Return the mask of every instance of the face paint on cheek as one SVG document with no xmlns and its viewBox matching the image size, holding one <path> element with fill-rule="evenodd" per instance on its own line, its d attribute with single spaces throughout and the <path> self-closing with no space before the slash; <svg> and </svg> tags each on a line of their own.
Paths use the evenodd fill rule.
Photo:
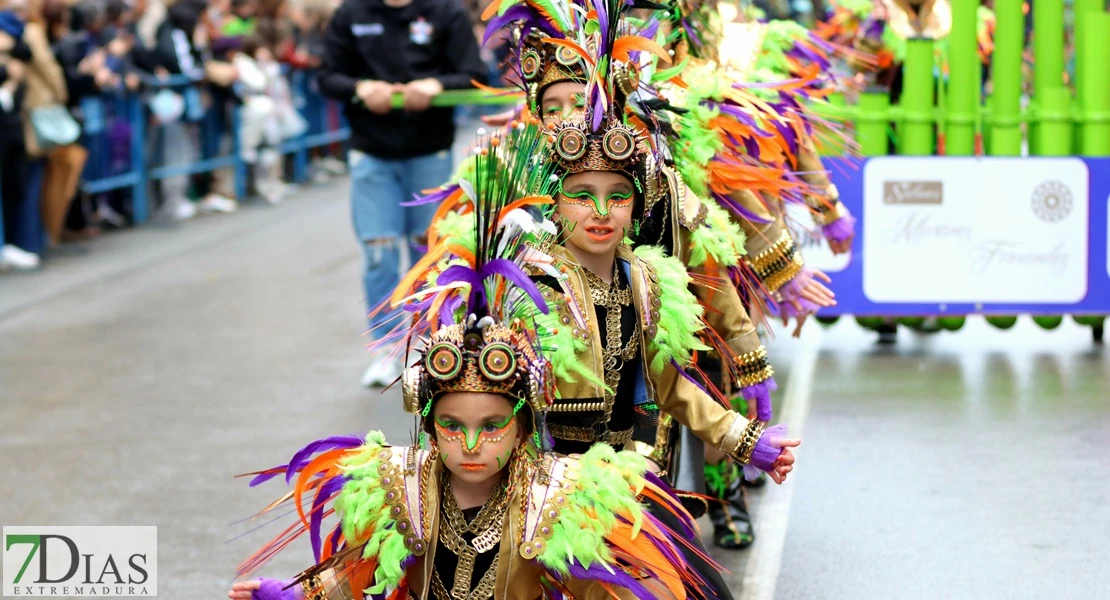
<svg viewBox="0 0 1110 600">
<path fill-rule="evenodd" d="M 448 464 L 447 463 L 448 456 L 446 452 L 440 452 L 440 458 L 444 465 Z"/>
<path fill-rule="evenodd" d="M 496 457 L 498 468 L 499 470 L 503 468 L 508 462 L 511 457 L 514 448 L 509 447 L 505 452 L 500 455 Z"/>
</svg>

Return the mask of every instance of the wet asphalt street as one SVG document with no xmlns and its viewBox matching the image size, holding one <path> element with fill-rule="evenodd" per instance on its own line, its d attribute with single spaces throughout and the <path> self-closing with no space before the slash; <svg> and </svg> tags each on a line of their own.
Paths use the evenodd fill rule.
<svg viewBox="0 0 1110 600">
<path fill-rule="evenodd" d="M 166 599 L 223 598 L 237 562 L 265 537 L 260 533 L 234 540 L 248 527 L 232 523 L 260 509 L 283 489 L 276 485 L 252 490 L 232 475 L 281 463 L 304 442 L 330 435 L 382 428 L 395 443 L 406 443 L 412 422 L 401 411 L 398 392 L 371 393 L 357 385 L 368 358 L 363 351 L 360 253 L 351 232 L 345 182 L 307 189 L 280 206 L 247 206 L 237 215 L 210 216 L 173 228 L 154 226 L 104 237 L 83 255 L 59 257 L 39 273 L 0 276 L 0 449 L 0 523 L 7 525 L 158 525 L 160 595 Z M 932 336 L 905 334 L 893 350 L 875 347 L 872 335 L 845 321 L 820 331 L 814 322 L 801 341 L 780 337 L 769 344 L 780 387 L 778 413 L 804 440 L 788 484 L 751 493 L 759 539 L 747 552 L 719 553 L 741 598 L 827 599 L 1026 598 L 1110 598 L 1110 361 L 1085 330 L 1070 323 L 1048 333 L 1026 321 L 1003 333 L 975 319 L 962 332 Z M 311 562 L 307 546 L 272 563 L 267 576 L 291 575 Z"/>
</svg>

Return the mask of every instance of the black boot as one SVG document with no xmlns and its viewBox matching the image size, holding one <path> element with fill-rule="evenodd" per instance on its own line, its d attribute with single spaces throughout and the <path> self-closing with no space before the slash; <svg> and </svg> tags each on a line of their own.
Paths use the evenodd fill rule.
<svg viewBox="0 0 1110 600">
<path fill-rule="evenodd" d="M 714 545 L 724 549 L 744 549 L 754 542 L 755 537 L 742 488 L 739 466 L 726 459 L 717 465 L 706 464 L 705 469 L 707 492 L 721 502 L 710 501 L 708 514 L 714 527 Z"/>
</svg>

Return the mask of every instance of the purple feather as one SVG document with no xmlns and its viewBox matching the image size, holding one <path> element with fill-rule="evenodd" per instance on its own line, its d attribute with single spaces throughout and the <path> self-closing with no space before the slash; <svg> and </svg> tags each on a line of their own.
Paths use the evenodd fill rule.
<svg viewBox="0 0 1110 600">
<path fill-rule="evenodd" d="M 324 503 L 340 490 L 347 481 L 346 476 L 337 476 L 326 482 L 319 487 L 314 498 L 310 516 L 310 526 L 309 533 L 314 557 L 317 562 L 321 561 L 322 540 L 320 534 L 323 519 Z"/>
<path fill-rule="evenodd" d="M 524 4 L 518 4 L 507 10 L 504 14 L 494 17 L 488 23 L 482 41 L 483 47 L 492 36 L 504 29 L 507 25 L 516 21 L 522 21 L 521 31 L 527 32 L 534 29 L 541 30 L 550 37 L 561 38 L 565 36 L 543 17 Z"/>
<path fill-rule="evenodd" d="M 547 314 L 549 310 L 547 304 L 535 284 L 523 271 L 520 266 L 507 259 L 499 258 L 482 265 L 480 272 L 470 267 L 462 265 L 454 265 L 446 269 L 437 279 L 437 284 L 442 285 L 457 282 L 463 282 L 471 285 L 470 301 L 468 305 L 473 313 L 485 300 L 481 291 L 483 282 L 488 278 L 495 275 L 499 275 L 510 281 L 529 296 L 537 307 L 543 314 Z"/>
<path fill-rule="evenodd" d="M 728 196 L 714 192 L 712 194 L 717 202 L 724 207 L 740 217 L 753 223 L 764 224 L 771 220 L 762 218 L 755 214 L 749 211 L 740 204 Z"/>
<path fill-rule="evenodd" d="M 449 184 L 437 189 L 431 193 L 423 196 L 414 192 L 412 201 L 404 202 L 400 203 L 400 206 L 416 206 L 428 204 L 435 204 L 440 203 L 460 188 L 457 184 Z"/>
<path fill-rule="evenodd" d="M 355 448 L 363 444 L 363 438 L 358 436 L 333 436 L 310 443 L 294 455 L 288 466 L 286 476 L 286 484 L 291 483 L 292 477 L 309 463 L 311 455 L 320 452 L 342 448 Z"/>
<path fill-rule="evenodd" d="M 645 599 L 656 597 L 642 586 L 637 579 L 619 569 L 612 574 L 599 564 L 591 565 L 588 569 L 584 568 L 578 563 L 574 562 L 567 568 L 570 575 L 578 579 L 587 579 L 609 583 L 633 592 L 635 597 Z"/>
</svg>

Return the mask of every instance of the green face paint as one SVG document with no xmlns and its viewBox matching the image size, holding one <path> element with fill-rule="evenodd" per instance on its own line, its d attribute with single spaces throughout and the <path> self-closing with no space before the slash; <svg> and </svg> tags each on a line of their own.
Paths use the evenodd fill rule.
<svg viewBox="0 0 1110 600">
<path fill-rule="evenodd" d="M 468 452 L 476 452 L 482 442 L 495 443 L 499 442 L 510 429 L 514 416 L 510 415 L 501 421 L 487 423 L 478 429 L 472 430 L 457 422 L 436 417 L 435 422 L 437 431 L 444 440 L 457 442 L 464 446 Z"/>
<path fill-rule="evenodd" d="M 503 468 L 507 464 L 511 457 L 514 448 L 509 448 L 503 454 L 496 457 L 498 468 L 499 470 Z"/>
<path fill-rule="evenodd" d="M 585 110 L 585 98 L 584 94 L 578 93 L 573 96 L 573 101 L 570 105 L 565 107 L 558 104 L 552 104 L 543 110 L 544 117 L 557 117 L 561 122 L 568 119 Z"/>
<path fill-rule="evenodd" d="M 632 205 L 633 192 L 612 192 L 603 200 L 588 190 L 573 192 L 565 192 L 560 186 L 560 192 L 566 202 L 571 204 L 593 208 L 596 214 L 603 217 L 608 215 L 612 209 L 625 207 Z"/>
</svg>

